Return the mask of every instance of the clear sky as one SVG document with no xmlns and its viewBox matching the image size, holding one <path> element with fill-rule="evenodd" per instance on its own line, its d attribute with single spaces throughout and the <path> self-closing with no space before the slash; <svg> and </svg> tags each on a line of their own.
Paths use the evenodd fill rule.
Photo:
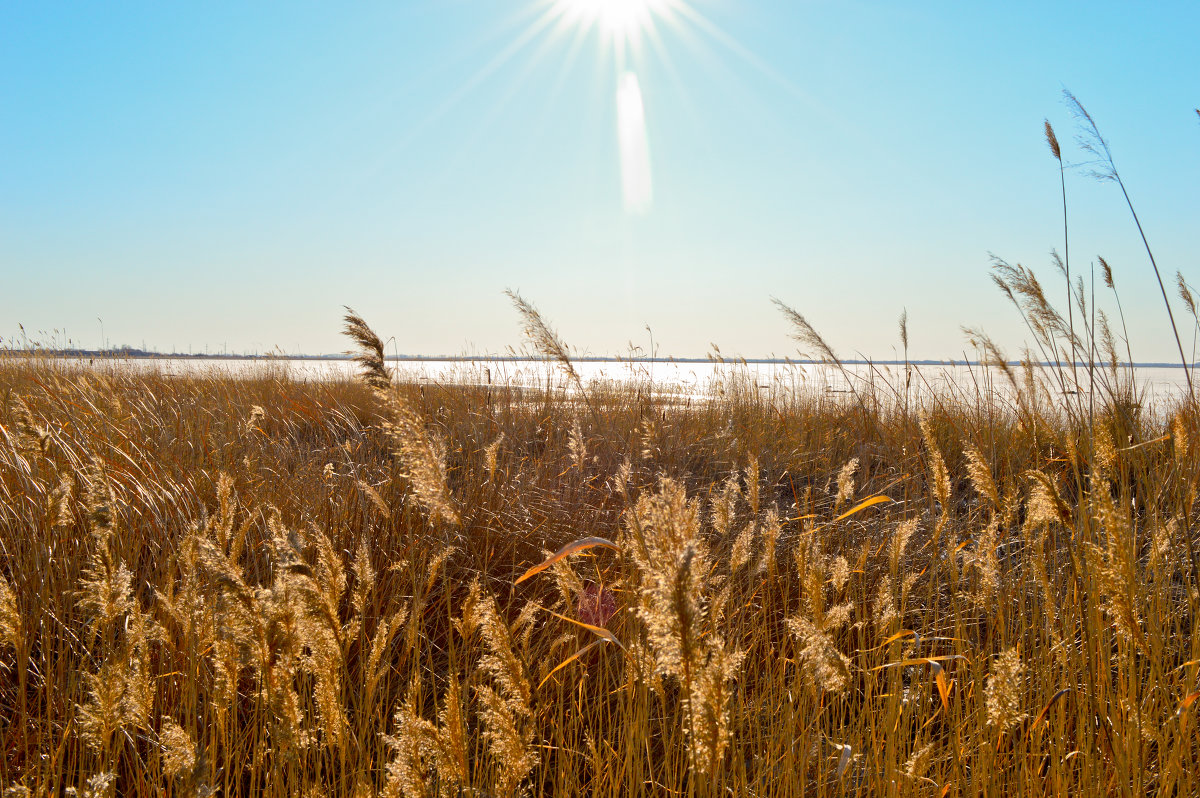
<svg viewBox="0 0 1200 798">
<path fill-rule="evenodd" d="M 1037 268 L 1056 291 L 1048 252 L 1063 245 L 1059 171 L 1042 137 L 1043 117 L 1055 124 L 1068 161 L 1083 161 L 1061 90 L 1072 90 L 1102 126 L 1163 271 L 1200 283 L 1197 225 L 1200 188 L 1200 4 L 1193 2 L 862 2 L 855 0 L 404 0 L 385 3 L 3 3 L 0 10 L 0 334 L 9 342 L 19 327 L 93 348 L 102 342 L 178 350 L 341 351 L 340 306 L 351 305 L 404 353 L 493 353 L 521 343 L 517 319 L 502 291 L 512 287 L 539 306 L 571 346 L 590 354 L 620 354 L 654 340 L 661 354 L 786 355 L 795 352 L 772 295 L 799 309 L 844 356 L 891 357 L 898 346 L 896 319 L 907 307 L 913 356 L 958 359 L 967 345 L 959 325 L 981 325 L 1014 349 L 1021 341 L 1019 322 L 988 278 L 989 252 Z M 1171 360 L 1173 348 L 1152 273 L 1118 188 L 1068 172 L 1072 268 L 1086 270 L 1098 253 L 1113 265 L 1138 360 Z"/>
</svg>

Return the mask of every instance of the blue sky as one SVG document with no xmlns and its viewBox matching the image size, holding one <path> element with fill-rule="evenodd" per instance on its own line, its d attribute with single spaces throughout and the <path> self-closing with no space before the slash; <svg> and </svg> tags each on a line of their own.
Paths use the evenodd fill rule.
<svg viewBox="0 0 1200 798">
<path fill-rule="evenodd" d="M 982 326 L 1015 350 L 1022 340 L 1019 322 L 988 279 L 988 252 L 1038 268 L 1053 287 L 1048 253 L 1063 244 L 1058 170 L 1042 138 L 1043 117 L 1055 124 L 1068 160 L 1082 160 L 1060 92 L 1069 87 L 1098 119 L 1164 271 L 1200 283 L 1194 232 L 1200 186 L 1200 89 L 1199 6 L 1190 2 L 1009 3 L 707 0 L 658 0 L 651 36 L 619 60 L 604 26 L 568 23 L 578 9 L 543 0 L 416 0 L 395 3 L 99 4 L 5 3 L 0 13 L 0 336 L 54 331 L 88 347 L 108 342 L 178 349 L 339 351 L 341 305 L 352 305 L 403 353 L 501 352 L 520 341 L 517 321 L 502 291 L 513 287 L 537 304 L 571 345 L 589 354 L 620 354 L 653 338 L 662 354 L 702 355 L 712 347 L 751 357 L 795 352 L 772 295 L 799 309 L 845 355 L 893 356 L 898 345 L 896 318 L 907 308 L 914 357 L 960 358 L 967 344 L 959 325 Z M 1138 360 L 1171 360 L 1174 350 L 1151 271 L 1117 187 L 1069 172 L 1072 268 L 1085 270 L 1099 253 L 1114 266 Z M 653 199 L 636 213 L 623 201 L 616 96 L 623 73 L 633 72 L 643 100 Z"/>
</svg>

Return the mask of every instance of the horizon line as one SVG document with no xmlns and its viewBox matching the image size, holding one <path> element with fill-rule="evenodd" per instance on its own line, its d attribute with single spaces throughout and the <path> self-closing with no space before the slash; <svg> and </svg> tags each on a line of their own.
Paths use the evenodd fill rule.
<svg viewBox="0 0 1200 798">
<path fill-rule="evenodd" d="M 24 348 L 0 348 L 0 357 L 20 356 L 25 357 L 112 359 L 247 360 L 280 361 L 298 360 L 351 361 L 357 356 L 348 352 L 321 354 L 254 354 L 170 353 L 142 350 L 132 346 L 103 350 Z M 569 359 L 574 363 L 697 363 L 797 365 L 828 365 L 836 368 L 839 363 L 825 359 L 783 357 L 707 356 L 614 356 L 580 355 Z M 554 358 L 535 355 L 423 355 L 400 354 L 384 356 L 386 362 L 555 362 Z M 877 359 L 867 358 L 843 358 L 840 365 L 933 366 L 996 366 L 997 362 L 964 359 L 944 358 Z M 1187 365 L 1177 362 L 1138 361 L 1117 361 L 1118 368 L 1200 368 L 1200 360 Z M 1039 367 L 1066 367 L 1089 368 L 1087 361 L 1065 362 L 1006 360 L 1003 365 L 1020 367 L 1027 363 Z M 1097 368 L 1111 368 L 1111 361 L 1093 366 Z"/>
</svg>

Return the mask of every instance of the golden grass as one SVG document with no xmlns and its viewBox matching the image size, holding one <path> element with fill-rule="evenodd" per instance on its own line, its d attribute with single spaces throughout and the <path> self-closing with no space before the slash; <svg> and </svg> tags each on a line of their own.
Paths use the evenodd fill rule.
<svg viewBox="0 0 1200 798">
<path fill-rule="evenodd" d="M 0 370 L 0 786 L 13 795 L 494 795 L 1197 794 L 1200 785 L 1194 704 L 1200 676 L 1194 527 L 1200 470 L 1194 405 L 1154 412 L 1107 401 L 1090 413 L 1048 410 L 1036 394 L 1005 406 L 964 400 L 905 405 L 726 385 L 723 394 L 688 404 L 656 400 L 647 385 L 589 387 L 586 406 L 560 390 L 390 385 L 382 361 L 365 355 L 366 381 L 297 382 L 281 368 L 248 378 L 185 379 L 8 357 Z M 354 317 L 352 334 L 371 354 L 373 332 Z"/>
</svg>

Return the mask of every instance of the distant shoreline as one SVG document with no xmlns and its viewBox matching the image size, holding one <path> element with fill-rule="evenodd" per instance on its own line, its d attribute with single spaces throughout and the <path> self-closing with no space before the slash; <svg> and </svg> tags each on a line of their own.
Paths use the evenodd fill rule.
<svg viewBox="0 0 1200 798">
<path fill-rule="evenodd" d="M 317 361 L 330 362 L 354 360 L 354 356 L 346 353 L 328 354 L 266 355 L 162 353 L 135 349 L 93 350 L 0 349 L 0 359 L 15 357 L 38 357 L 58 359 L 243 361 Z M 575 363 L 681 363 L 685 364 L 710 363 L 772 365 L 834 365 L 827 361 L 797 358 L 747 357 L 711 357 L 579 356 L 570 358 Z M 554 362 L 544 357 L 512 355 L 388 355 L 384 361 L 397 362 L 498 362 L 521 363 Z M 874 360 L 857 358 L 842 360 L 843 365 L 972 367 L 988 365 L 980 361 L 948 359 Z M 1168 362 L 1119 362 L 1117 367 L 1184 369 L 1183 364 Z M 1070 363 L 1057 363 L 1038 361 L 1032 364 L 1041 367 L 1070 367 Z M 1023 365 L 1021 360 L 1009 360 L 1006 365 L 1015 367 Z M 1076 362 L 1076 368 L 1088 368 L 1087 362 Z M 1187 368 L 1200 369 L 1200 363 L 1193 363 Z"/>
</svg>

